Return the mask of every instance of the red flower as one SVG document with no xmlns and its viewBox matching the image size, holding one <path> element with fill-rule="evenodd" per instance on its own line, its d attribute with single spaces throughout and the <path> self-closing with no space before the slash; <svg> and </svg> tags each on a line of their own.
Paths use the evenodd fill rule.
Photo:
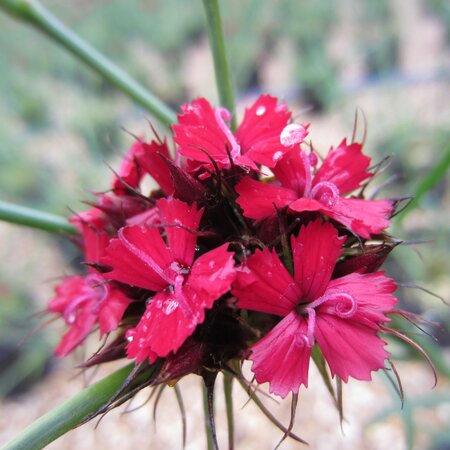
<svg viewBox="0 0 450 450">
<path fill-rule="evenodd" d="M 246 109 L 243 121 L 234 135 L 225 121 L 232 119 L 230 113 L 224 108 L 213 108 L 207 100 L 203 98 L 197 99 L 191 104 L 182 105 L 182 114 L 178 116 L 179 124 L 172 127 L 175 133 L 174 141 L 178 144 L 180 154 L 191 160 L 198 162 L 212 170 L 210 156 L 220 169 L 229 169 L 232 164 L 243 166 L 254 170 L 258 170 L 256 163 L 271 167 L 294 145 L 302 141 L 307 134 L 307 127 L 297 124 L 287 125 L 296 127 L 296 143 L 287 139 L 285 143 L 280 142 L 280 135 L 286 127 L 291 115 L 284 104 L 277 105 L 277 99 L 268 95 L 259 97 L 250 109 Z"/>
<path fill-rule="evenodd" d="M 162 357 L 179 348 L 199 323 L 203 322 L 206 308 L 211 308 L 214 302 L 229 290 L 235 275 L 233 254 L 227 251 L 227 243 L 202 255 L 194 261 L 196 242 L 196 234 L 203 211 L 178 200 L 160 199 L 157 204 L 160 219 L 167 241 L 165 242 L 158 228 L 145 228 L 137 226 L 126 227 L 120 230 L 118 239 L 113 239 L 107 250 L 107 256 L 101 261 L 114 269 L 106 275 L 111 279 L 146 289 L 154 292 L 137 327 L 128 331 L 127 336 L 130 342 L 127 348 L 129 357 L 141 361 L 147 358 L 152 362 L 158 356 Z"/>
<path fill-rule="evenodd" d="M 359 188 L 361 182 L 369 178 L 373 174 L 366 172 L 371 160 L 362 153 L 362 144 L 354 143 L 347 145 L 345 140 L 335 149 L 331 149 L 324 161 L 313 177 L 311 173 L 311 160 L 315 155 L 308 155 L 302 150 L 292 150 L 284 156 L 272 170 L 281 186 L 260 182 L 248 177 L 243 178 L 236 187 L 239 197 L 237 201 L 243 210 L 245 216 L 257 220 L 262 220 L 273 215 L 275 211 L 274 205 L 278 208 L 288 207 L 288 211 L 295 213 L 307 211 L 316 211 L 322 213 L 344 225 L 354 232 L 365 238 L 369 238 L 371 234 L 379 233 L 388 226 L 390 222 L 387 218 L 392 212 L 393 208 L 391 202 L 387 200 L 366 200 L 358 198 L 344 198 L 343 196 Z"/>
<path fill-rule="evenodd" d="M 118 288 L 107 282 L 98 274 L 90 274 L 84 277 L 80 276 L 68 277 L 59 285 L 55 289 L 56 295 L 49 303 L 49 310 L 61 314 L 70 329 L 63 337 L 55 351 L 56 355 L 60 357 L 65 356 L 74 350 L 90 333 L 98 321 L 100 329 L 100 337 L 116 329 L 130 301 Z"/>
<path fill-rule="evenodd" d="M 275 253 L 265 249 L 249 257 L 247 263 L 238 273 L 233 293 L 238 299 L 238 307 L 281 316 L 282 320 L 263 338 L 251 347 L 252 368 L 258 383 L 270 382 L 270 392 L 285 397 L 290 391 L 297 393 L 301 384 L 307 386 L 309 361 L 312 346 L 317 342 L 330 368 L 332 375 L 337 375 L 346 383 L 349 376 L 362 380 L 371 380 L 371 371 L 384 367 L 384 362 L 388 355 L 384 348 L 385 342 L 377 336 L 381 323 L 389 321 L 385 314 L 392 310 L 397 300 L 391 295 L 397 286 L 381 272 L 366 274 L 353 273 L 331 281 L 333 269 L 342 251 L 343 238 L 339 238 L 337 231 L 330 223 L 323 224 L 318 220 L 301 228 L 299 235 L 291 238 L 294 266 L 294 277 L 290 275 Z"/>
</svg>

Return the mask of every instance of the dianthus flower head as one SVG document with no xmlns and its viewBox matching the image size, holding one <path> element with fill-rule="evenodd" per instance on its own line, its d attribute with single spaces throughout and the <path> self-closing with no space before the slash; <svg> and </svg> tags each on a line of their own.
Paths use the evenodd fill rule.
<svg viewBox="0 0 450 450">
<path fill-rule="evenodd" d="M 298 237 L 292 236 L 291 241 L 294 270 L 293 277 L 288 271 L 275 253 L 266 248 L 249 257 L 246 264 L 239 270 L 233 293 L 238 298 L 238 307 L 284 317 L 264 338 L 251 347 L 252 368 L 258 383 L 269 382 L 271 392 L 284 397 L 290 392 L 297 393 L 301 384 L 308 385 L 308 368 L 312 346 L 317 342 L 330 368 L 332 375 L 337 375 L 346 382 L 349 376 L 363 380 L 369 380 L 371 371 L 383 368 L 388 355 L 384 348 L 386 343 L 377 336 L 380 324 L 389 321 L 387 315 L 396 303 L 392 293 L 396 287 L 393 281 L 380 272 L 368 274 L 353 273 L 340 278 L 331 279 L 336 262 L 342 251 L 343 239 L 338 237 L 337 230 L 330 224 L 317 220 L 301 228 Z"/>
<path fill-rule="evenodd" d="M 203 211 L 178 200 L 160 199 L 157 204 L 161 226 L 147 228 L 136 226 L 126 227 L 120 230 L 118 238 L 112 240 L 102 263 L 113 269 L 105 275 L 110 279 L 145 289 L 153 293 L 149 296 L 145 313 L 135 328 L 128 330 L 127 336 L 130 342 L 128 346 L 128 355 L 140 361 L 148 358 L 152 362 L 158 357 L 163 357 L 178 349 L 199 323 L 203 322 L 205 309 L 211 308 L 214 302 L 228 291 L 235 276 L 233 254 L 227 251 L 227 243 L 203 254 L 194 260 L 196 241 L 196 234 Z M 164 229 L 167 242 L 163 238 L 160 232 L 160 228 Z"/>
<path fill-rule="evenodd" d="M 277 209 L 286 207 L 290 213 L 297 214 L 310 211 L 321 213 L 344 225 L 356 234 L 366 238 L 383 231 L 389 224 L 388 218 L 393 210 L 392 202 L 385 200 L 368 200 L 361 198 L 347 198 L 343 196 L 361 187 L 361 182 L 372 176 L 367 170 L 371 160 L 362 153 L 362 145 L 357 143 L 347 144 L 345 140 L 336 149 L 332 148 L 318 170 L 314 166 L 318 159 L 314 153 L 310 154 L 298 147 L 285 154 L 272 170 L 275 176 L 275 183 L 263 183 L 250 177 L 244 177 L 236 187 L 239 197 L 237 201 L 243 210 L 246 217 L 257 220 L 263 220 L 275 214 Z"/>
<path fill-rule="evenodd" d="M 116 395 L 95 414 L 105 412 L 144 387 L 176 383 L 179 378 L 191 373 L 202 376 L 206 386 L 210 416 L 215 376 L 223 370 L 247 383 L 239 367 L 248 358 L 257 383 L 269 383 L 270 392 L 285 398 L 291 392 L 294 399 L 302 385 L 308 386 L 311 353 L 326 363 L 320 373 L 330 384 L 330 378 L 370 380 L 372 372 L 384 368 L 389 355 L 380 333 L 390 332 L 420 349 L 412 340 L 387 325 L 391 314 L 404 314 L 396 309 L 395 282 L 378 270 L 397 243 L 385 233 L 395 206 L 390 200 L 364 199 L 365 186 L 373 177 L 369 157 L 363 154 L 361 144 L 344 140 L 335 148 L 331 148 L 321 164 L 315 151 L 305 149 L 304 141 L 310 126 L 291 121 L 291 112 L 273 96 L 262 95 L 246 111 L 236 132 L 230 127 L 231 115 L 225 108 L 212 106 L 204 97 L 182 106 L 174 132 L 174 153 L 170 153 L 167 141 L 158 138 L 148 143 L 138 138 L 126 154 L 107 191 L 96 194 L 89 210 L 70 218 L 80 235 L 74 239 L 84 254 L 84 274 L 64 278 L 47 309 L 63 317 L 68 329 L 55 351 L 59 357 L 70 353 L 98 328 L 105 341 L 101 349 L 85 363 L 87 367 L 120 358 L 134 359 L 135 368 Z M 150 192 L 144 190 L 149 177 L 152 181 Z"/>
<path fill-rule="evenodd" d="M 211 161 L 212 159 L 220 169 L 230 169 L 232 165 L 240 166 L 254 170 L 258 170 L 258 163 L 272 168 L 277 162 L 293 145 L 281 145 L 280 136 L 287 125 L 291 115 L 285 104 L 278 104 L 277 98 L 266 95 L 259 97 L 253 105 L 245 111 L 244 119 L 234 134 L 227 123 L 231 118 L 230 113 L 224 108 L 213 108 L 206 99 L 201 98 L 196 100 L 191 104 L 185 104 L 182 108 L 182 114 L 178 116 L 179 124 L 173 127 L 175 134 L 175 141 L 178 145 L 180 154 L 190 160 L 198 163 L 205 168 L 212 170 Z M 297 136 L 302 140 L 307 136 L 307 127 L 297 125 Z"/>
</svg>

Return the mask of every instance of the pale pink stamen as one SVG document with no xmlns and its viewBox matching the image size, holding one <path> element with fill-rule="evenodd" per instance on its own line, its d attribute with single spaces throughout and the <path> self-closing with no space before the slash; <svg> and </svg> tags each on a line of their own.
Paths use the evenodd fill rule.
<svg viewBox="0 0 450 450">
<path fill-rule="evenodd" d="M 340 197 L 339 191 L 335 184 L 327 181 L 323 181 L 314 186 L 315 187 L 311 190 L 310 197 L 315 199 L 327 207 L 332 208 L 336 205 Z"/>
<path fill-rule="evenodd" d="M 308 346 L 311 347 L 314 345 L 314 336 L 316 320 L 316 313 L 314 308 L 309 307 L 305 309 L 308 314 L 308 326 L 306 340 Z"/>
<path fill-rule="evenodd" d="M 311 166 L 310 158 L 308 156 L 304 151 L 301 151 L 300 153 L 302 161 L 304 166 L 305 174 L 305 189 L 303 195 L 303 196 L 308 197 L 310 197 L 312 183 Z"/>
<path fill-rule="evenodd" d="M 308 346 L 311 347 L 314 345 L 314 338 L 316 322 L 316 313 L 315 309 L 319 306 L 327 302 L 334 301 L 335 302 L 334 308 L 331 312 L 341 318 L 349 318 L 353 316 L 357 309 L 357 303 L 352 295 L 342 292 L 331 292 L 323 296 L 308 304 L 304 310 L 308 315 L 308 323 L 307 336 L 304 337 Z"/>
<path fill-rule="evenodd" d="M 228 140 L 231 145 L 230 153 L 233 161 L 239 157 L 241 153 L 240 146 L 237 141 L 230 129 L 225 122 L 225 120 L 230 120 L 232 116 L 226 108 L 220 107 L 215 110 L 215 117 L 216 121 L 220 128 L 224 133 Z"/>
<path fill-rule="evenodd" d="M 185 280 L 183 275 L 179 274 L 180 275 L 177 275 L 175 279 L 174 290 L 175 299 L 177 300 L 178 305 L 185 313 L 188 316 L 193 315 L 192 310 L 189 305 L 183 292 L 182 288 Z"/>
</svg>

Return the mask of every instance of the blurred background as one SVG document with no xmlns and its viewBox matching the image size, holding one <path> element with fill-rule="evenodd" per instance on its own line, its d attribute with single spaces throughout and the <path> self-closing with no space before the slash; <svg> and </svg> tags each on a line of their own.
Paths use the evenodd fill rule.
<svg viewBox="0 0 450 450">
<path fill-rule="evenodd" d="M 439 321 L 443 329 L 431 330 L 439 339 L 419 338 L 437 365 L 439 380 L 434 390 L 432 373 L 419 354 L 393 341 L 390 348 L 404 384 L 406 401 L 402 412 L 400 402 L 384 377 L 375 373 L 373 383 L 351 382 L 344 388 L 345 422 L 341 433 L 338 415 L 320 380 L 312 372 L 310 389 L 302 391 L 295 430 L 316 449 L 450 449 L 450 309 L 437 298 L 410 285 L 416 284 L 449 300 L 450 199 L 448 170 L 450 149 L 450 3 L 446 0 L 230 0 L 221 2 L 228 51 L 240 115 L 259 93 L 272 93 L 287 103 L 299 122 L 311 122 L 310 139 L 322 154 L 351 134 L 356 110 L 360 112 L 359 136 L 363 136 L 362 113 L 368 119 L 365 152 L 378 161 L 389 155 L 392 162 L 378 180 L 385 183 L 380 197 L 418 195 L 411 209 L 395 218 L 391 234 L 413 244 L 397 247 L 385 267 L 388 273 L 404 285 L 398 292 L 401 307 Z M 155 120 L 105 81 L 44 36 L 0 11 L 0 199 L 66 216 L 86 208 L 82 201 L 88 199 L 90 192 L 106 189 L 112 176 L 109 165 L 115 168 L 133 140 L 129 133 L 152 138 L 148 119 L 159 129 Z M 88 380 L 73 369 L 84 357 L 80 354 L 60 362 L 52 359 L 52 350 L 62 330 L 60 322 L 45 328 L 23 342 L 23 338 L 44 320 L 31 315 L 44 309 L 60 276 L 79 270 L 74 247 L 64 238 L 0 222 L 0 397 L 0 444 L 6 441 L 41 414 L 74 395 Z M 61 2 L 46 0 L 42 3 L 77 33 L 177 110 L 180 104 L 202 95 L 218 104 L 201 0 L 107 0 Z M 94 433 L 94 423 L 74 431 L 47 447 L 53 449 L 98 448 L 181 448 L 181 425 L 174 420 L 175 396 L 167 388 L 154 425 L 151 405 L 129 414 L 116 410 L 105 418 Z M 245 406 L 247 395 L 236 387 L 236 440 L 238 449 L 273 449 L 281 435 L 252 405 Z M 204 448 L 203 419 L 197 378 L 182 381 L 188 407 L 188 449 Z M 290 405 L 266 401 L 267 405 L 288 424 Z M 225 431 L 218 420 L 219 438 L 225 444 Z M 282 449 L 299 448 L 293 441 L 284 442 Z M 111 366 L 103 368 L 98 377 L 112 370 Z"/>
</svg>

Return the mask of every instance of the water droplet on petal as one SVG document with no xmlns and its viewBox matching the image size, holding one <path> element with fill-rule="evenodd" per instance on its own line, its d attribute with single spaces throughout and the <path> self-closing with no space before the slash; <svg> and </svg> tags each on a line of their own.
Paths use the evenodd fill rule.
<svg viewBox="0 0 450 450">
<path fill-rule="evenodd" d="M 179 307 L 178 302 L 173 300 L 169 300 L 169 301 L 164 302 L 164 306 L 163 311 L 165 315 L 169 315 Z"/>
<path fill-rule="evenodd" d="M 256 111 L 256 115 L 258 116 L 262 116 L 266 111 L 266 110 L 265 106 L 262 106 L 262 105 L 258 107 Z"/>
<path fill-rule="evenodd" d="M 69 314 L 66 319 L 67 324 L 70 325 L 74 323 L 76 318 L 75 312 L 74 314 L 73 312 Z"/>
<path fill-rule="evenodd" d="M 292 146 L 296 144 L 300 144 L 303 141 L 307 134 L 307 130 L 304 126 L 300 124 L 293 123 L 286 126 L 282 131 L 280 135 L 280 141 L 283 146 L 288 147 Z"/>
<path fill-rule="evenodd" d="M 129 343 L 133 342 L 134 336 L 132 335 L 128 335 L 126 338 L 126 339 Z"/>
<path fill-rule="evenodd" d="M 283 152 L 281 151 L 277 151 L 273 154 L 272 159 L 275 163 L 276 162 L 282 158 L 283 154 Z"/>
</svg>

